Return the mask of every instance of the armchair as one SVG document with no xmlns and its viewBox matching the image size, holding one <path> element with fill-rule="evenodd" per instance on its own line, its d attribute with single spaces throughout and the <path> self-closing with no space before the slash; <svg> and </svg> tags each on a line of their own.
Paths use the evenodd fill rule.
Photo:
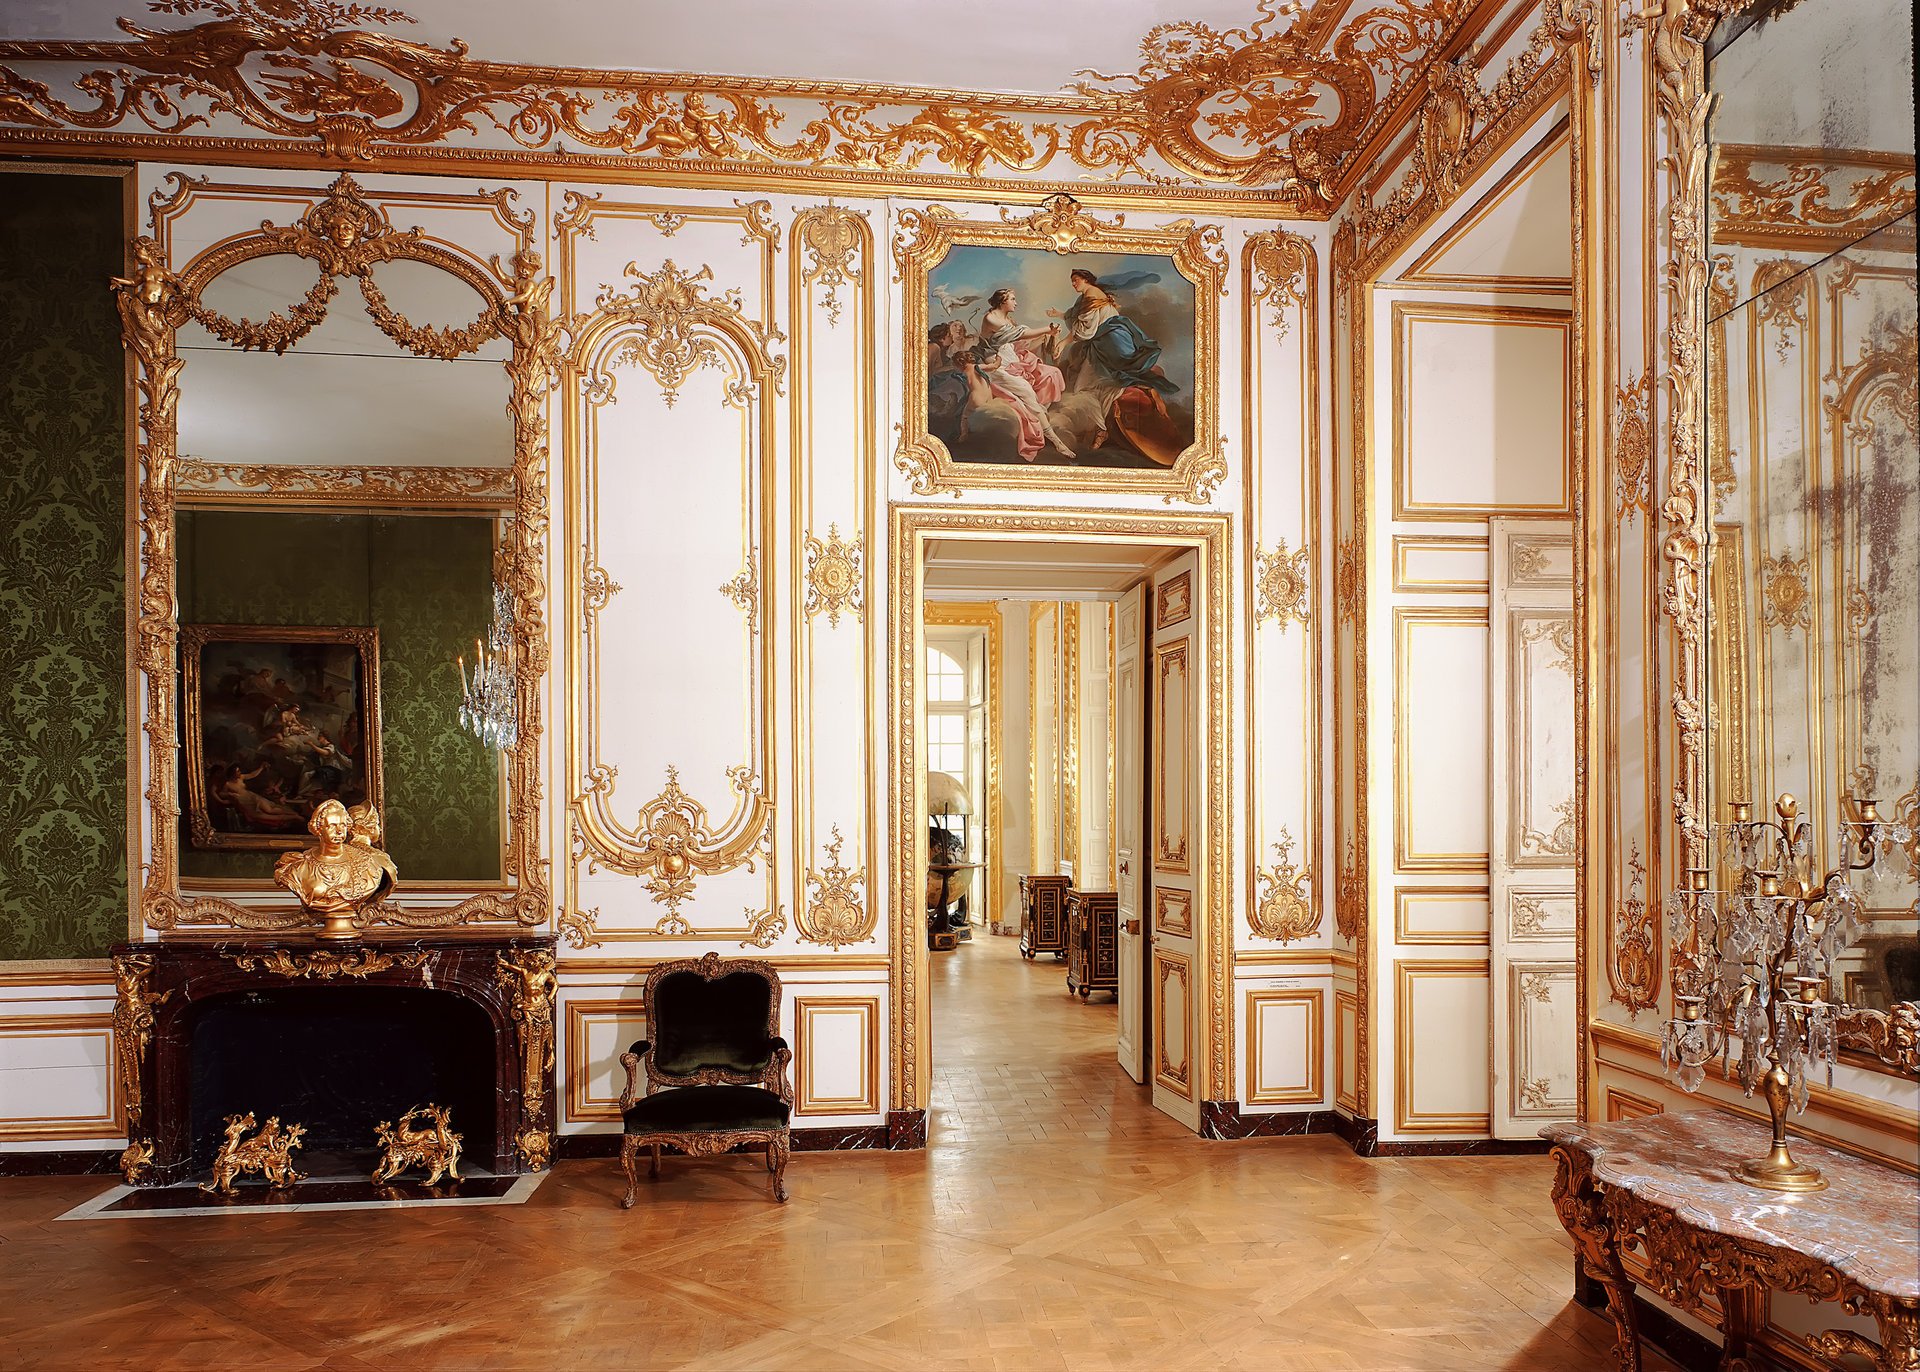
<svg viewBox="0 0 1920 1372">
<path fill-rule="evenodd" d="M 649 1178 L 658 1178 L 663 1144 L 692 1156 L 711 1156 L 745 1145 L 763 1145 L 773 1198 L 785 1202 L 784 1170 L 790 1153 L 789 1123 L 794 1096 L 787 1076 L 792 1051 L 777 1033 L 781 1000 L 780 978 L 768 962 L 723 959 L 711 951 L 702 957 L 661 963 L 649 972 L 644 993 L 650 1039 L 636 1041 L 620 1060 L 627 1074 L 621 1100 L 624 1124 L 621 1159 L 628 1185 L 621 1206 L 630 1209 L 637 1199 L 637 1160 L 642 1148 L 651 1150 Z M 640 1089 L 641 1066 L 645 1068 L 645 1092 Z"/>
</svg>

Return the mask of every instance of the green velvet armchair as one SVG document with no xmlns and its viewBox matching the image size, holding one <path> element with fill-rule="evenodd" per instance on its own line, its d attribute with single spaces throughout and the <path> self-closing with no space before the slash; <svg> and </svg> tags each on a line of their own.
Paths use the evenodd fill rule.
<svg viewBox="0 0 1920 1372">
<path fill-rule="evenodd" d="M 694 1157 L 726 1153 L 744 1145 L 763 1147 L 773 1198 L 785 1202 L 784 1170 L 790 1153 L 789 1123 L 794 1095 L 787 1075 L 792 1052 L 778 1033 L 781 985 L 773 966 L 763 961 L 722 958 L 711 952 L 702 957 L 660 963 L 649 973 L 644 994 L 650 1040 L 636 1041 L 620 1060 L 624 1067 L 622 1165 L 628 1183 L 621 1208 L 633 1207 L 637 1194 L 639 1153 L 651 1150 L 649 1178 L 658 1178 L 663 1145 Z M 645 1090 L 640 1090 L 640 1070 L 645 1067 Z"/>
</svg>

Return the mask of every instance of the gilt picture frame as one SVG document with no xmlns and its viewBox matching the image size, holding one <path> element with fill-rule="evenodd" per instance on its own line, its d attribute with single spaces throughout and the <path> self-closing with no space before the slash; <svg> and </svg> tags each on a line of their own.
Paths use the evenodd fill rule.
<svg viewBox="0 0 1920 1372">
<path fill-rule="evenodd" d="M 309 845 L 308 823 L 316 806 L 332 798 L 350 807 L 368 802 L 383 809 L 378 630 L 370 627 L 219 625 L 181 625 L 188 835 L 194 848 L 231 851 L 296 849 Z"/>
<path fill-rule="evenodd" d="M 1219 304 L 1229 273 L 1221 230 L 1184 219 L 1150 229 L 1092 215 L 1068 195 L 1054 195 L 1028 214 L 1003 209 L 997 221 L 968 219 L 941 205 L 901 211 L 894 253 L 903 297 L 905 404 L 896 464 L 917 494 L 1039 487 L 1066 494 L 1102 491 L 1153 493 L 1171 501 L 1205 504 L 1227 474 L 1218 415 Z"/>
</svg>

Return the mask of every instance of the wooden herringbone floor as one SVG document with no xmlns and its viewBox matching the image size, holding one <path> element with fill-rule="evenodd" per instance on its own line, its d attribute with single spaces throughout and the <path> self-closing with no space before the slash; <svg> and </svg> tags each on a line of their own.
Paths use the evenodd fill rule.
<svg viewBox="0 0 1920 1372">
<path fill-rule="evenodd" d="M 525 1206 L 50 1223 L 107 1184 L 101 1179 L 0 1179 L 0 1367 L 37 1368 L 265 1369 L 877 1368 L 1610 1369 L 1610 1326 L 1570 1302 L 1571 1252 L 1549 1205 L 1545 1158 L 1361 1161 L 1328 1137 L 1203 1144 L 1160 1116 L 1113 1065 L 1113 1008 L 1068 999 L 1058 964 L 1022 964 L 1008 939 L 985 937 L 935 960 L 936 1091 L 932 1149 L 922 1154 L 799 1154 L 789 1169 L 790 1205 L 769 1203 L 758 1159 L 668 1160 L 665 1178 L 622 1214 L 614 1161 L 567 1161 Z"/>
</svg>

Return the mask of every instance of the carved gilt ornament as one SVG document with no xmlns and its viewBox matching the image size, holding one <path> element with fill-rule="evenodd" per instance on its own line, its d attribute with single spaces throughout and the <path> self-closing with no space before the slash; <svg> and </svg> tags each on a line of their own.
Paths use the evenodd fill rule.
<svg viewBox="0 0 1920 1372">
<path fill-rule="evenodd" d="M 521 725 L 518 743 L 508 753 L 507 890 L 480 892 L 446 906 L 372 906 L 375 921 L 419 928 L 493 922 L 533 925 L 547 917 L 546 866 L 538 855 L 539 682 L 548 664 L 545 567 L 547 438 L 545 397 L 559 360 L 558 333 L 548 308 L 552 285 L 538 254 L 524 247 L 508 262 L 483 262 L 393 222 L 388 210 L 344 173 L 316 196 L 296 221 L 225 238 L 176 270 L 165 261 L 159 242 L 143 235 L 132 243 L 133 274 L 115 283 L 124 341 L 135 367 L 140 545 L 134 653 L 144 693 L 148 861 L 139 884 L 139 914 L 147 927 L 158 930 L 211 925 L 257 930 L 289 929 L 307 920 L 299 909 L 250 906 L 243 899 L 181 892 L 179 876 L 179 715 L 175 511 L 182 484 L 178 447 L 179 357 L 176 331 L 192 319 L 231 347 L 282 353 L 316 327 L 332 306 L 343 278 L 355 281 L 368 316 L 395 344 L 422 357 L 452 361 L 499 337 L 511 342 L 509 407 L 514 427 L 511 542 L 497 570 L 514 599 L 515 664 Z M 204 291 L 228 268 L 265 256 L 289 256 L 313 263 L 317 279 L 304 298 L 257 320 L 231 318 L 205 304 Z M 441 269 L 468 285 L 483 304 L 476 319 L 460 325 L 416 324 L 391 309 L 375 278 L 380 265 L 403 260 Z"/>
</svg>

